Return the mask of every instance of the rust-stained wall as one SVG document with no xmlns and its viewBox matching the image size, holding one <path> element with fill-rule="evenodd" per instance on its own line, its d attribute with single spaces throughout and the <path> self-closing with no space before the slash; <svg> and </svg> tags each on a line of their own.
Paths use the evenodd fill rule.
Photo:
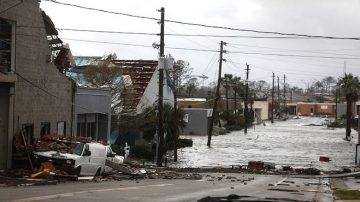
<svg viewBox="0 0 360 202">
<path fill-rule="evenodd" d="M 297 113 L 300 115 L 308 116 L 312 115 L 316 116 L 317 115 L 326 115 L 335 116 L 336 111 L 335 108 L 335 104 L 331 103 L 298 103 L 297 106 Z"/>
<path fill-rule="evenodd" d="M 14 94 L 14 99 L 10 99 L 11 109 L 14 115 L 10 119 L 11 130 L 8 132 L 11 136 L 21 128 L 23 124 L 33 124 L 34 128 L 34 137 L 40 137 L 40 132 L 41 122 L 50 122 L 50 133 L 57 133 L 57 122 L 62 121 L 66 121 L 66 134 L 71 135 L 72 105 L 72 81 L 59 72 L 55 66 L 48 61 L 50 52 L 41 11 L 37 0 L 24 0 L 22 3 L 0 14 L 0 18 L 12 21 L 16 24 L 15 33 L 15 49 L 14 53 L 15 63 L 14 67 L 16 79 L 13 83 L 15 87 Z M 0 4 L 0 12 L 22 1 L 6 0 L 2 0 Z M 11 158 L 11 149 L 8 151 Z"/>
</svg>

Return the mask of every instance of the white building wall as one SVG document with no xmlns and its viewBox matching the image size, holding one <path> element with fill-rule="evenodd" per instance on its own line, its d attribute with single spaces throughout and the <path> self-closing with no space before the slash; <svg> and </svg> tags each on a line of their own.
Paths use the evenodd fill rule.
<svg viewBox="0 0 360 202">
<path fill-rule="evenodd" d="M 164 67 L 168 69 L 172 69 L 173 65 L 172 59 L 170 58 L 164 58 L 166 64 L 164 65 L 162 64 L 164 60 L 160 59 L 159 60 L 159 64 L 154 73 L 149 83 L 144 92 L 144 94 L 139 102 L 138 106 L 137 107 L 137 113 L 141 113 L 142 111 L 148 107 L 153 106 L 157 104 L 159 87 L 159 67 Z M 163 102 L 166 103 L 166 102 L 171 104 L 172 106 L 174 103 L 174 97 L 172 89 L 167 85 L 167 74 L 164 72 L 166 71 L 164 68 L 163 95 Z"/>
<path fill-rule="evenodd" d="M 253 107 L 254 111 L 258 112 L 261 111 L 259 112 L 261 113 L 256 115 L 260 117 L 260 119 L 264 120 L 268 120 L 269 116 L 268 115 L 269 106 L 268 108 L 268 101 L 254 101 Z M 244 106 L 244 102 L 241 102 L 242 106 Z M 248 106 L 250 111 L 250 104 Z"/>
<path fill-rule="evenodd" d="M 254 101 L 253 108 L 256 109 L 260 109 L 260 114 L 256 114 L 263 120 L 267 120 L 269 116 L 268 115 L 268 102 L 266 101 Z"/>
</svg>

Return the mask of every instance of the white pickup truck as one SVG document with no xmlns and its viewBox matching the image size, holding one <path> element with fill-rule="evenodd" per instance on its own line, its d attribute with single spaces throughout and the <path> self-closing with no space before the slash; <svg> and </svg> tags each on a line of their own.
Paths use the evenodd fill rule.
<svg viewBox="0 0 360 202">
<path fill-rule="evenodd" d="M 80 176 L 81 175 L 90 176 L 99 175 L 106 170 L 104 169 L 109 170 L 105 164 L 106 159 L 113 161 L 115 163 L 123 163 L 124 157 L 116 155 L 111 149 L 111 147 L 98 143 L 88 143 L 72 142 L 71 148 L 73 148 L 71 153 L 61 153 L 57 151 L 33 152 L 33 157 L 35 161 L 39 164 L 46 162 L 51 162 L 57 169 L 62 170 L 68 173 L 68 174 Z"/>
</svg>

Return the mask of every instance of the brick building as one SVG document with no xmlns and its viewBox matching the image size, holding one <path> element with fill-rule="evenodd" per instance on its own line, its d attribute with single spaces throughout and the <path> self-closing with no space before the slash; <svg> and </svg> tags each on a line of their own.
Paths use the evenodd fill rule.
<svg viewBox="0 0 360 202">
<path fill-rule="evenodd" d="M 73 102 L 73 82 L 64 75 L 63 66 L 66 53 L 62 47 L 62 42 L 57 36 L 57 32 L 51 20 L 45 13 L 40 10 L 38 0 L 24 0 L 20 1 L 8 0 L 2 0 L 0 4 L 0 170 L 6 169 L 11 167 L 13 149 L 12 146 L 14 134 L 23 129 L 27 143 L 30 143 L 36 138 L 49 133 L 63 134 L 68 136 L 71 135 Z"/>
<path fill-rule="evenodd" d="M 313 116 L 322 115 L 326 115 L 335 116 L 336 110 L 335 103 L 297 103 L 297 114 L 300 115 L 309 116 L 309 115 Z"/>
</svg>

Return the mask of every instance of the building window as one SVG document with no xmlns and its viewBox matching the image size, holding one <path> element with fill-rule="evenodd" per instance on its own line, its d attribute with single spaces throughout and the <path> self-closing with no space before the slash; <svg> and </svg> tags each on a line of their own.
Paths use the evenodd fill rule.
<svg viewBox="0 0 360 202">
<path fill-rule="evenodd" d="M 78 114 L 77 119 L 77 135 L 84 137 L 92 137 L 92 139 L 96 140 L 97 138 L 97 127 L 96 114 Z"/>
<path fill-rule="evenodd" d="M 310 113 L 314 113 L 314 109 L 312 107 L 310 110 Z"/>
<path fill-rule="evenodd" d="M 25 139 L 27 144 L 29 145 L 33 144 L 34 140 L 34 125 L 32 124 L 23 124 L 22 127 Z"/>
<path fill-rule="evenodd" d="M 1 19 L 0 20 L 0 72 L 6 72 L 4 73 L 11 72 L 12 68 L 11 69 L 12 61 L 12 53 L 11 55 L 12 47 L 12 23 L 11 23 L 8 21 Z"/>
<path fill-rule="evenodd" d="M 40 137 L 42 137 L 46 135 L 50 134 L 50 123 L 48 122 L 42 122 L 41 125 Z"/>
<path fill-rule="evenodd" d="M 66 136 L 66 122 L 62 121 L 61 122 L 57 122 L 57 134 Z"/>
</svg>

